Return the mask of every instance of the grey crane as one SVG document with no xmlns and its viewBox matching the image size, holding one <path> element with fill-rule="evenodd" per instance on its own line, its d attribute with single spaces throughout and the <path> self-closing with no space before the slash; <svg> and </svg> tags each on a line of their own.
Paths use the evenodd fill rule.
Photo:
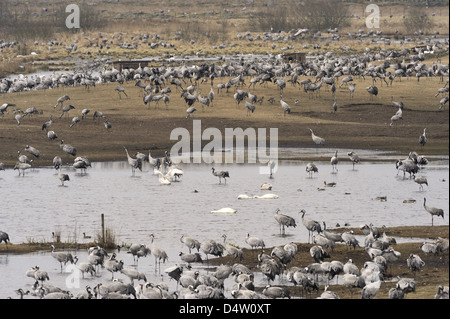
<svg viewBox="0 0 450 319">
<path fill-rule="evenodd" d="M 10 241 L 8 233 L 4 232 L 5 231 L 0 231 L 0 245 L 3 242 L 5 242 L 6 247 L 8 247 L 8 242 Z"/>
<path fill-rule="evenodd" d="M 34 157 L 39 158 L 40 154 L 40 151 L 37 149 L 31 146 L 27 145 L 26 144 L 25 151 L 26 151 L 34 156 Z"/>
<path fill-rule="evenodd" d="M 217 257 L 221 257 L 223 255 L 223 251 L 224 249 L 223 245 L 213 240 L 209 240 L 202 242 L 200 245 L 200 249 L 206 256 L 207 261 L 208 259 L 208 255 L 212 255 Z"/>
<path fill-rule="evenodd" d="M 343 240 L 347 247 L 348 249 L 351 245 L 355 249 L 357 245 L 359 248 L 359 242 L 355 236 L 354 235 L 354 231 L 352 230 L 348 232 L 343 232 L 342 235 L 341 234 Z"/>
<path fill-rule="evenodd" d="M 392 95 L 391 100 L 391 102 L 393 106 L 399 108 L 399 109 L 403 109 L 404 107 L 404 105 L 402 101 L 398 102 L 394 101 L 394 97 Z"/>
<path fill-rule="evenodd" d="M 18 162 L 18 163 L 15 164 L 14 169 L 19 171 L 19 177 L 22 171 L 22 176 L 24 176 L 26 170 L 31 168 L 31 164 Z"/>
<path fill-rule="evenodd" d="M 101 118 L 99 117 L 103 118 L 105 117 L 103 113 L 100 111 L 94 111 L 93 116 L 93 120 L 97 119 L 95 118 Z"/>
<path fill-rule="evenodd" d="M 85 156 L 81 156 L 83 157 L 78 157 L 74 159 L 74 162 L 72 166 L 75 170 L 79 169 L 80 170 L 80 174 L 82 175 L 86 173 L 88 167 L 91 167 L 90 159 Z"/>
<path fill-rule="evenodd" d="M 142 160 L 139 158 L 133 158 L 130 156 L 126 147 L 124 147 L 124 148 L 126 152 L 128 163 L 130 166 L 132 170 L 132 174 L 134 177 L 135 173 L 135 170 L 138 169 L 141 171 L 142 171 Z"/>
<path fill-rule="evenodd" d="M 127 97 L 128 97 L 127 93 L 126 93 L 124 88 L 120 86 L 116 86 L 115 89 L 115 91 L 117 91 L 119 95 L 120 100 L 122 97 L 121 98 L 121 93 L 125 95 Z"/>
<path fill-rule="evenodd" d="M 277 260 L 270 256 L 260 253 L 258 257 L 258 261 L 259 261 L 258 267 L 261 271 L 264 276 L 268 279 L 268 283 L 270 283 L 270 281 L 274 281 L 277 275 L 279 276 L 282 274 L 283 270 L 283 265 Z"/>
<path fill-rule="evenodd" d="M 308 243 L 310 243 L 310 241 L 311 237 L 314 232 L 320 233 L 322 229 L 320 224 L 318 221 L 304 218 L 306 212 L 303 208 L 299 213 L 302 214 L 302 223 L 308 231 Z"/>
<path fill-rule="evenodd" d="M 132 268 L 123 268 L 119 271 L 130 279 L 131 285 L 135 284 L 134 283 L 134 280 L 138 280 L 138 281 L 142 280 L 147 283 L 147 279 L 144 273 L 140 272 L 136 269 Z"/>
<path fill-rule="evenodd" d="M 326 224 L 324 220 L 323 223 L 323 227 L 322 234 L 328 239 L 334 242 L 343 242 L 342 235 L 339 233 L 334 232 L 326 230 Z"/>
<path fill-rule="evenodd" d="M 404 299 L 405 295 L 405 294 L 402 289 L 396 288 L 398 287 L 393 287 L 388 291 L 388 295 L 389 299 Z"/>
<path fill-rule="evenodd" d="M 280 209 L 277 208 L 276 210 L 276 214 L 274 216 L 275 220 L 278 222 L 280 229 L 280 235 L 283 236 L 285 235 L 285 227 L 296 227 L 296 223 L 294 218 L 290 216 L 284 214 L 280 214 Z"/>
<path fill-rule="evenodd" d="M 416 274 L 416 271 L 420 271 L 425 265 L 425 262 L 421 259 L 419 255 L 411 253 L 409 257 L 407 259 L 407 265 L 410 270 L 414 273 L 414 278 Z"/>
<path fill-rule="evenodd" d="M 310 248 L 310 254 L 316 263 L 321 263 L 323 262 L 325 258 L 330 258 L 330 254 L 319 245 L 315 245 Z"/>
<path fill-rule="evenodd" d="M 381 286 L 381 281 L 380 280 L 366 284 L 362 289 L 361 292 L 361 299 L 373 299 L 377 295 L 379 290 Z"/>
<path fill-rule="evenodd" d="M 338 171 L 337 167 L 338 161 L 338 151 L 336 150 L 334 155 L 331 157 L 330 161 L 331 167 L 332 165 L 333 172 L 337 172 Z"/>
<path fill-rule="evenodd" d="M 423 190 L 423 186 L 424 184 L 428 186 L 427 178 L 423 176 L 418 176 L 414 175 L 414 182 L 418 184 L 419 184 L 420 190 Z"/>
<path fill-rule="evenodd" d="M 353 151 L 349 152 L 347 154 L 349 158 L 352 163 L 353 167 L 353 171 L 355 167 L 355 163 L 356 164 L 360 162 L 360 159 L 358 155 Z"/>
<path fill-rule="evenodd" d="M 254 247 L 255 248 L 256 248 L 260 247 L 262 249 L 266 248 L 265 247 L 265 244 L 263 240 L 255 236 L 250 236 L 250 235 L 248 232 L 247 235 L 245 239 L 245 241 L 251 248 L 253 252 Z"/>
<path fill-rule="evenodd" d="M 16 152 L 18 153 L 18 159 L 20 163 L 28 163 L 29 161 L 28 157 L 27 156 L 20 153 L 20 151 Z"/>
<path fill-rule="evenodd" d="M 52 115 L 50 115 L 50 117 L 49 121 L 45 122 L 42 126 L 42 130 L 46 130 L 48 133 L 48 130 L 52 124 L 53 123 L 52 119 Z"/>
<path fill-rule="evenodd" d="M 350 83 L 348 87 L 350 94 L 350 95 L 353 100 L 356 84 L 356 83 Z"/>
<path fill-rule="evenodd" d="M 396 285 L 396 288 L 401 290 L 406 294 L 410 292 L 415 292 L 416 286 L 415 280 L 412 278 L 399 278 L 399 279 Z"/>
<path fill-rule="evenodd" d="M 449 287 L 447 286 L 438 285 L 438 290 L 434 297 L 434 299 L 449 299 Z"/>
<path fill-rule="evenodd" d="M 286 113 L 290 114 L 291 112 L 291 108 L 288 103 L 287 103 L 281 99 L 280 98 L 280 103 L 283 110 L 283 113 L 285 117 Z"/>
<path fill-rule="evenodd" d="M 370 95 L 371 99 L 373 99 L 373 97 L 378 95 L 378 88 L 375 86 L 369 86 L 371 87 L 367 87 L 366 90 Z"/>
<path fill-rule="evenodd" d="M 254 113 L 254 112 L 256 108 L 257 107 L 253 104 L 247 101 L 244 101 L 245 106 L 247 110 L 247 116 L 251 115 L 250 114 L 250 113 Z"/>
<path fill-rule="evenodd" d="M 423 133 L 420 135 L 419 140 L 419 144 L 423 146 L 425 146 L 425 145 L 427 142 L 426 132 L 426 128 L 424 128 Z"/>
<path fill-rule="evenodd" d="M 64 106 L 62 109 L 62 112 L 59 117 L 59 118 L 63 118 L 61 117 L 66 113 L 68 116 L 68 112 L 73 109 L 74 109 L 76 108 L 72 105 L 66 105 L 68 106 Z"/>
<path fill-rule="evenodd" d="M 289 291 L 285 288 L 283 287 L 267 285 L 263 290 L 262 293 L 265 296 L 272 299 L 282 298 L 286 298 L 291 299 Z"/>
<path fill-rule="evenodd" d="M 329 285 L 326 285 L 324 290 L 319 298 L 320 299 L 340 299 L 340 296 L 335 292 L 328 290 L 329 289 Z"/>
<path fill-rule="evenodd" d="M 55 156 L 52 161 L 53 165 L 54 168 L 59 171 L 59 170 L 62 166 L 62 161 L 61 157 L 57 156 Z"/>
<path fill-rule="evenodd" d="M 107 118 L 104 122 L 104 125 L 107 130 L 109 130 L 113 127 L 112 126 L 108 119 Z"/>
<path fill-rule="evenodd" d="M 192 117 L 191 116 L 196 110 L 197 109 L 193 106 L 189 107 L 186 111 L 187 115 L 186 118 Z"/>
<path fill-rule="evenodd" d="M 224 234 L 221 236 L 223 237 L 224 247 L 227 252 L 227 254 L 233 258 L 233 260 L 239 259 L 240 262 L 243 258 L 243 251 L 238 246 L 233 244 L 226 241 L 227 236 Z"/>
<path fill-rule="evenodd" d="M 73 156 L 76 156 L 77 152 L 77 148 L 69 144 L 65 144 L 63 139 L 62 141 L 61 139 L 60 143 L 60 147 L 64 152 Z"/>
<path fill-rule="evenodd" d="M 290 251 L 288 246 L 286 250 L 284 246 L 277 246 L 272 249 L 270 256 L 278 258 L 279 261 L 284 265 L 286 265 L 291 262 L 295 255 L 291 249 Z"/>
<path fill-rule="evenodd" d="M 215 171 L 215 169 L 213 166 L 211 169 L 213 175 L 219 177 L 219 184 L 221 184 L 221 179 L 223 178 L 225 181 L 225 185 L 226 183 L 226 178 L 230 178 L 229 173 L 228 171 Z"/>
<path fill-rule="evenodd" d="M 62 97 L 58 98 L 57 102 L 54 107 L 55 108 L 60 105 L 63 106 L 63 103 L 66 101 L 70 100 L 70 97 L 67 95 L 63 95 L 65 96 L 60 96 Z"/>
<path fill-rule="evenodd" d="M 78 263 L 78 257 L 76 256 L 74 256 L 74 263 L 76 267 L 81 273 L 83 279 L 85 273 L 90 273 L 92 277 L 93 276 L 95 275 L 96 271 L 94 267 L 91 263 L 87 262 L 84 262 Z"/>
<path fill-rule="evenodd" d="M 313 173 L 318 173 L 318 169 L 316 165 L 312 162 L 311 162 L 306 165 L 306 172 L 308 172 L 310 178 L 312 178 Z"/>
<path fill-rule="evenodd" d="M 332 107 L 335 113 L 337 111 L 338 107 L 338 105 L 336 101 L 335 100 L 332 106 Z"/>
<path fill-rule="evenodd" d="M 128 248 L 127 253 L 128 253 L 132 254 L 133 258 L 133 261 L 137 264 L 139 260 L 139 258 L 144 257 L 145 257 L 150 253 L 151 253 L 150 249 L 148 248 L 143 244 L 133 244 Z"/>
<path fill-rule="evenodd" d="M 81 119 L 83 120 L 85 117 L 90 111 L 90 109 L 86 108 L 84 108 L 81 113 L 82 115 Z"/>
<path fill-rule="evenodd" d="M 71 253 L 59 252 L 55 252 L 55 246 L 53 245 L 51 245 L 51 256 L 57 260 L 60 263 L 61 271 L 62 274 L 62 271 L 63 262 L 65 266 L 69 261 L 72 264 L 75 262 Z"/>
<path fill-rule="evenodd" d="M 3 117 L 4 115 L 4 113 L 7 112 L 8 107 L 15 106 L 15 104 L 9 103 L 5 103 L 1 105 L 0 108 L 0 113 Z"/>
<path fill-rule="evenodd" d="M 58 135 L 52 130 L 47 132 L 47 136 L 49 140 L 56 140 L 58 137 Z"/>
<path fill-rule="evenodd" d="M 116 254 L 115 253 L 111 254 L 110 258 L 104 261 L 104 266 L 112 275 L 111 280 L 115 279 L 114 278 L 114 273 L 119 271 L 124 268 L 123 267 L 124 264 L 122 260 L 118 261 L 116 259 Z"/>
<path fill-rule="evenodd" d="M 4 163 L 0 162 L 0 170 L 4 170 L 3 171 L 5 170 L 5 167 Z"/>
<path fill-rule="evenodd" d="M 183 234 L 180 238 L 180 242 L 184 243 L 188 248 L 189 249 L 189 253 L 191 253 L 193 249 L 196 249 L 198 252 L 200 248 L 200 242 L 198 240 L 191 237 Z"/>
<path fill-rule="evenodd" d="M 159 247 L 154 244 L 154 238 L 155 238 L 154 234 L 150 234 L 151 240 L 151 252 L 153 255 L 155 259 L 155 272 L 158 264 L 160 270 L 161 264 L 161 259 L 164 264 L 168 258 L 168 256 L 166 252 L 166 251 Z"/>
<path fill-rule="evenodd" d="M 311 135 L 313 142 L 317 145 L 321 145 L 325 144 L 325 139 L 321 137 L 315 135 L 312 129 L 309 129 L 311 133 Z"/>
<path fill-rule="evenodd" d="M 186 253 L 180 252 L 179 255 L 182 261 L 186 262 L 189 266 L 191 263 L 198 262 L 203 263 L 200 253 Z"/>
<path fill-rule="evenodd" d="M 434 216 L 441 216 L 444 220 L 444 213 L 443 209 L 438 208 L 431 206 L 426 205 L 426 199 L 424 196 L 424 201 L 423 205 L 426 211 L 431 215 L 432 219 L 432 227 L 434 224 L 433 222 Z"/>
<path fill-rule="evenodd" d="M 61 182 L 61 186 L 66 186 L 63 184 L 67 181 L 70 181 L 70 178 L 68 174 L 65 174 L 61 172 L 61 167 L 59 168 L 58 177 Z"/>
<path fill-rule="evenodd" d="M 73 117 L 70 125 L 69 128 L 71 128 L 82 120 L 80 118 L 79 116 L 74 116 L 76 117 Z"/>
<path fill-rule="evenodd" d="M 449 96 L 448 95 L 446 96 L 445 97 L 441 99 L 439 103 L 440 103 L 439 110 L 442 110 L 449 100 Z"/>
</svg>

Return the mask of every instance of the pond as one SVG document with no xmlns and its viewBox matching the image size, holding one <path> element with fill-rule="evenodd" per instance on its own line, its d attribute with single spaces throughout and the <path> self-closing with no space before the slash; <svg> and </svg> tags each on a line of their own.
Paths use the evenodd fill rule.
<svg viewBox="0 0 450 319">
<path fill-rule="evenodd" d="M 287 154 L 296 159 L 298 154 L 287 150 L 272 178 L 267 174 L 260 174 L 260 164 L 223 164 L 214 166 L 216 170 L 228 170 L 230 177 L 225 182 L 212 174 L 212 164 L 182 164 L 183 177 L 169 185 L 161 185 L 149 164 L 145 163 L 143 169 L 133 174 L 127 162 L 94 162 L 85 174 L 66 166 L 62 171 L 71 177 L 63 187 L 54 168 L 48 167 L 36 168 L 26 171 L 24 176 L 19 176 L 17 171 L 10 169 L 0 172 L 0 191 L 2 195 L 2 213 L 0 217 L 0 230 L 8 233 L 12 243 L 33 242 L 52 242 L 52 233 L 61 234 L 61 241 L 87 242 L 83 234 L 96 238 L 101 229 L 101 217 L 103 213 L 106 228 L 110 230 L 119 244 L 127 245 L 135 243 L 151 245 L 150 233 L 155 235 L 154 243 L 169 253 L 169 261 L 162 265 L 163 269 L 181 261 L 177 253 L 189 251 L 180 240 L 182 235 L 190 236 L 201 242 L 211 240 L 222 242 L 224 233 L 227 241 L 239 246 L 250 248 L 244 241 L 248 233 L 264 240 L 266 248 L 291 242 L 308 242 L 308 232 L 301 222 L 300 210 L 306 210 L 305 218 L 326 222 L 327 229 L 347 225 L 354 227 L 371 223 L 379 227 L 431 225 L 431 216 L 423 207 L 424 196 L 428 205 L 444 208 L 444 219 L 435 216 L 434 225 L 448 225 L 449 189 L 449 172 L 448 157 L 428 157 L 429 163 L 418 174 L 426 177 L 429 184 L 422 189 L 409 176 L 397 171 L 394 158 L 387 155 L 387 161 L 373 161 L 384 156 L 377 153 L 364 153 L 362 162 L 353 167 L 346 155 L 347 150 L 339 150 L 340 161 L 334 173 L 329 161 L 315 162 L 320 171 L 310 177 L 305 170 L 307 161 L 289 160 Z M 68 274 L 60 273 L 60 265 L 47 251 L 24 255 L 0 255 L 0 298 L 15 297 L 14 290 L 32 284 L 33 280 L 25 276 L 25 270 L 37 264 L 63 283 Z M 277 208 L 282 213 L 292 216 L 297 222 L 297 228 L 287 228 L 285 236 L 280 236 L 279 227 L 274 217 Z M 269 194 L 277 195 L 277 199 L 237 199 L 244 194 L 249 196 Z M 138 265 L 152 273 L 154 269 L 153 256 Z M 132 256 L 124 249 L 118 254 L 126 263 L 133 264 Z M 234 208 L 236 214 L 211 213 L 222 208 Z M 272 190 L 261 190 L 260 185 L 265 182 L 272 184 Z M 86 258 L 86 252 L 75 252 L 81 260 Z M 334 187 L 324 187 L 324 181 L 336 183 Z M 103 276 L 111 276 L 106 270 L 102 270 Z M 100 280 L 100 276 L 89 280 Z M 376 198 L 386 197 L 385 201 Z"/>
</svg>

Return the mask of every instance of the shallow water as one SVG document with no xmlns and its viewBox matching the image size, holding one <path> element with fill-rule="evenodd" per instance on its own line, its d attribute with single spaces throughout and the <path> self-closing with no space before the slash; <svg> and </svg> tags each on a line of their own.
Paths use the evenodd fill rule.
<svg viewBox="0 0 450 319">
<path fill-rule="evenodd" d="M 355 227 L 370 223 L 379 226 L 431 225 L 431 216 L 423 209 L 423 198 L 427 197 L 427 204 L 445 209 L 445 218 L 434 218 L 434 225 L 448 225 L 449 189 L 449 170 L 448 159 L 433 160 L 418 174 L 427 177 L 429 186 L 422 190 L 408 175 L 396 174 L 395 161 L 381 162 L 364 161 L 353 168 L 347 158 L 341 157 L 337 172 L 333 172 L 329 162 L 315 162 L 320 171 L 311 177 L 305 172 L 306 162 L 294 160 L 282 161 L 271 180 L 267 174 L 260 174 L 259 165 L 237 164 L 215 165 L 216 170 L 229 170 L 230 178 L 220 184 L 218 178 L 211 174 L 211 165 L 197 164 L 182 165 L 184 174 L 180 181 L 167 185 L 161 185 L 147 162 L 142 172 L 138 171 L 133 175 L 127 162 L 94 162 L 85 175 L 68 167 L 62 170 L 71 177 L 62 187 L 54 168 L 38 168 L 25 172 L 25 176 L 18 176 L 18 172 L 11 169 L 0 172 L 0 191 L 2 195 L 2 213 L 0 217 L 0 228 L 8 233 L 12 243 L 52 241 L 52 232 L 60 233 L 62 241 L 91 241 L 83 238 L 83 232 L 95 238 L 101 229 L 101 214 L 105 214 L 105 226 L 112 231 L 119 244 L 141 243 L 151 246 L 150 233 L 155 235 L 154 243 L 168 252 L 169 260 L 162 268 L 181 262 L 177 253 L 189 251 L 179 239 L 183 234 L 193 237 L 201 242 L 213 239 L 221 242 L 223 233 L 227 235 L 227 241 L 243 247 L 250 247 L 245 243 L 246 233 L 263 238 L 267 247 L 293 242 L 308 242 L 308 232 L 301 222 L 300 209 L 306 210 L 305 218 L 326 222 L 328 228 L 346 224 Z M 15 297 L 14 289 L 31 285 L 34 281 L 24 275 L 27 268 L 36 265 L 48 271 L 55 281 L 64 284 L 68 274 L 60 274 L 59 264 L 46 252 L 24 255 L 0 255 L 0 298 Z M 277 208 L 296 219 L 298 227 L 286 229 L 286 236 L 281 236 L 274 215 Z M 139 270 L 155 275 L 153 255 L 139 262 Z M 279 195 L 279 199 L 238 199 L 239 194 L 262 195 L 268 193 Z M 84 279 L 81 290 L 88 282 L 93 288 L 95 281 L 111 277 L 105 269 L 98 277 Z M 134 264 L 131 256 L 122 250 L 117 258 L 125 260 L 125 266 Z M 235 214 L 210 213 L 228 206 L 237 210 Z M 259 185 L 268 181 L 273 187 L 271 191 L 262 191 Z M 335 187 L 324 187 L 324 181 L 337 183 Z M 74 252 L 85 262 L 86 252 Z M 402 203 L 407 199 L 415 199 L 416 203 Z M 374 199 L 386 195 L 386 202 Z M 160 280 L 159 274 L 153 279 Z"/>
</svg>

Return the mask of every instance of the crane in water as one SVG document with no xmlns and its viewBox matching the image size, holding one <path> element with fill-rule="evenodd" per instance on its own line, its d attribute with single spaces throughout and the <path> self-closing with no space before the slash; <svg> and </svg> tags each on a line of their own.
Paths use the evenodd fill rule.
<svg viewBox="0 0 450 319">
<path fill-rule="evenodd" d="M 280 228 L 280 235 L 284 236 L 285 234 L 285 227 L 296 227 L 296 223 L 294 218 L 290 216 L 284 214 L 280 214 L 280 209 L 277 208 L 276 210 L 276 214 L 274 216 L 275 219 L 278 223 Z"/>
<path fill-rule="evenodd" d="M 433 227 L 433 222 L 434 216 L 441 216 L 444 220 L 444 213 L 443 209 L 438 208 L 431 206 L 426 205 L 426 198 L 424 198 L 424 202 L 423 205 L 426 211 L 431 215 L 432 219 L 432 225 Z"/>
<path fill-rule="evenodd" d="M 130 166 L 132 170 L 132 174 L 134 177 L 135 173 L 135 170 L 138 169 L 141 171 L 142 171 L 142 160 L 139 158 L 133 158 L 130 156 L 126 147 L 123 148 L 125 149 L 128 161 L 128 163 Z"/>
</svg>

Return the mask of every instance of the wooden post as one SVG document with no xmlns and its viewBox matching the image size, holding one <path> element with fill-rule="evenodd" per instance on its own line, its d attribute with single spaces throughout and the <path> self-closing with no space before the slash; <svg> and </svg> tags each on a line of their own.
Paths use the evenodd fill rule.
<svg viewBox="0 0 450 319">
<path fill-rule="evenodd" d="M 103 247 L 105 244 L 105 234 L 104 219 L 104 215 L 102 212 L 101 217 L 101 223 L 102 231 L 102 235 Z"/>
</svg>

